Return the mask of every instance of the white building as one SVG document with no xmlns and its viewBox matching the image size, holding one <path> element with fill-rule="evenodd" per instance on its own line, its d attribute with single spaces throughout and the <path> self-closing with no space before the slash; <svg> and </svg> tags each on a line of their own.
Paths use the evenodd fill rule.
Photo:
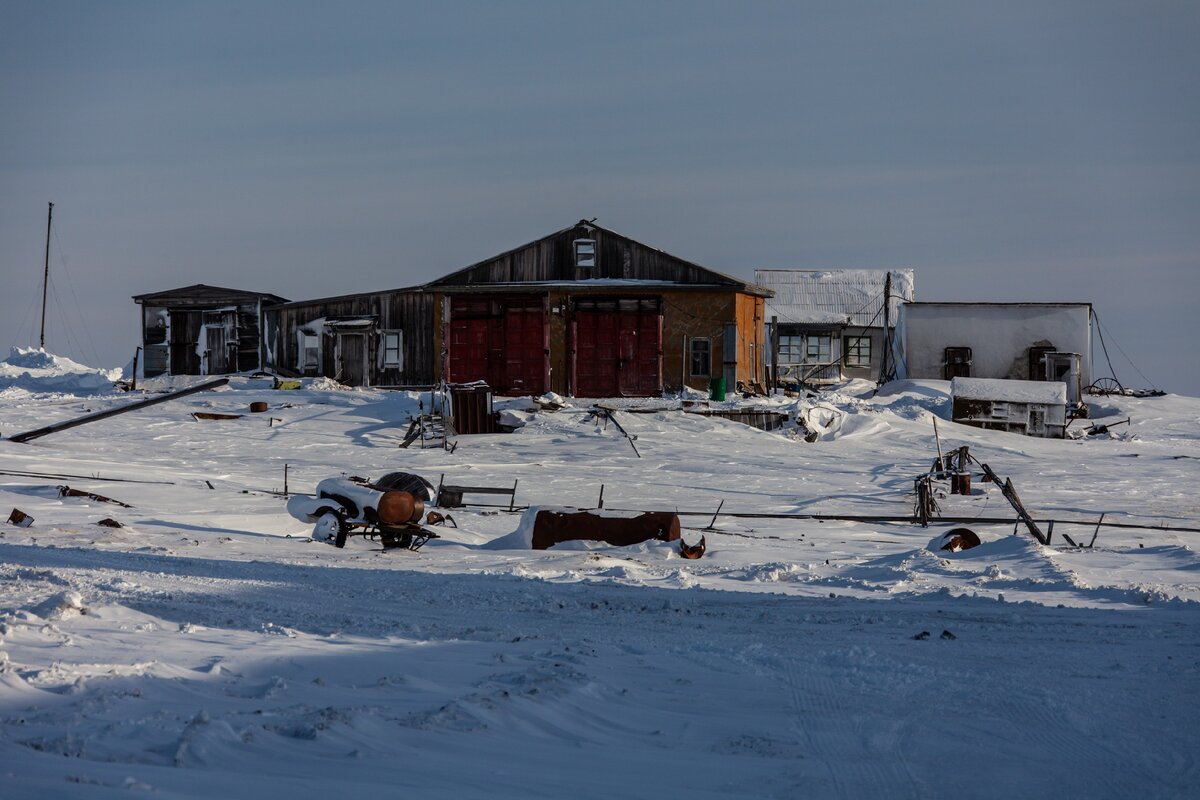
<svg viewBox="0 0 1200 800">
<path fill-rule="evenodd" d="M 901 305 L 895 339 L 898 378 L 951 380 L 956 377 L 971 377 L 1016 380 L 1065 380 L 1064 370 L 1077 370 L 1078 376 L 1072 378 L 1073 393 L 1091 383 L 1091 304 L 1043 302 L 1013 303 L 981 302 L 911 302 Z M 1051 372 L 1047 375 L 1047 354 L 1062 354 L 1051 359 Z"/>
<path fill-rule="evenodd" d="M 829 384 L 852 378 L 878 379 L 887 346 L 887 329 L 894 329 L 900 304 L 914 299 L 914 275 L 911 269 L 889 271 L 856 269 L 818 270 L 782 269 L 760 269 L 755 271 L 755 283 L 775 293 L 765 304 L 768 339 L 772 344 L 767 361 L 778 365 L 779 383 Z M 886 329 L 884 303 L 885 291 L 889 298 Z M 778 320 L 772 331 L 771 320 Z"/>
</svg>

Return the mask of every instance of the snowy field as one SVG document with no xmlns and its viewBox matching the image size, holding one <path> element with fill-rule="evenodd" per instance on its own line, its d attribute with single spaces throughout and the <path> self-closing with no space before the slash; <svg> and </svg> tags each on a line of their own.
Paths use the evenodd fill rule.
<svg viewBox="0 0 1200 800">
<path fill-rule="evenodd" d="M 868 385 L 810 400 L 776 398 L 769 406 L 806 414 L 823 429 L 817 441 L 678 411 L 678 400 L 617 401 L 627 407 L 670 409 L 650 414 L 617 413 L 638 447 L 588 417 L 586 401 L 549 414 L 506 404 L 526 425 L 512 435 L 459 436 L 457 450 L 397 448 L 421 397 L 307 382 L 302 390 L 280 391 L 253 379 L 19 444 L 12 434 L 138 400 L 77 372 L 84 368 L 21 353 L 0 368 L 0 521 L 15 507 L 35 518 L 30 528 L 0 523 L 0 797 L 322 798 L 359 797 L 615 798 L 1196 797 L 1200 771 L 1200 533 L 1161 528 L 1200 528 L 1200 399 L 1095 397 L 1093 423 L 1132 419 L 1109 435 L 1062 441 L 1038 440 L 950 424 L 945 382 L 891 384 L 873 398 Z M 595 507 L 603 484 L 605 508 L 680 511 L 689 544 L 705 535 L 709 551 L 699 560 L 680 559 L 677 544 L 561 546 L 544 552 L 486 546 L 517 528 L 521 515 L 477 507 L 450 511 L 458 524 L 417 552 L 387 551 L 357 536 L 342 551 L 317 541 L 283 507 L 284 463 L 292 491 L 309 491 L 323 477 L 407 471 L 464 485 L 517 485 L 517 504 Z M 984 544 L 954 555 L 935 546 L 949 525 L 720 516 L 709 531 L 715 511 L 788 515 L 911 515 L 913 480 L 935 457 L 934 416 L 945 449 L 962 445 L 1014 483 L 1034 518 L 1059 520 L 1050 548 L 1013 529 L 1013 512 L 996 487 L 974 476 L 974 494 L 938 497 L 943 515 L 1006 521 L 971 525 Z M 1092 549 L 1068 547 L 1061 534 L 1088 543 L 1100 516 L 1143 528 L 1101 527 Z M 123 501 L 129 508 L 57 492 L 63 484 Z M 234 421 L 195 421 L 197 411 L 245 414 Z M 254 400 L 271 404 L 265 414 L 245 413 Z M 188 384 L 145 381 L 150 392 Z"/>
</svg>

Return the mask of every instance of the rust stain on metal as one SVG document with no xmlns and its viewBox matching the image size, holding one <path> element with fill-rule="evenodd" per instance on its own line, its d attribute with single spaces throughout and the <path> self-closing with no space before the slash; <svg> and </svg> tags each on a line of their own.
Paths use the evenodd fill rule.
<svg viewBox="0 0 1200 800">
<path fill-rule="evenodd" d="M 585 511 L 575 512 L 565 512 L 542 510 L 537 513 L 532 534 L 532 548 L 542 550 L 564 541 L 585 540 L 602 541 L 615 546 L 626 546 L 650 540 L 673 541 L 680 539 L 680 524 L 678 516 L 672 512 L 645 512 L 633 517 L 617 517 Z"/>
<path fill-rule="evenodd" d="M 377 503 L 377 512 L 379 521 L 386 524 L 401 525 L 408 523 L 419 523 L 424 515 L 424 502 L 411 493 L 404 491 L 389 490 L 382 493 Z"/>
<path fill-rule="evenodd" d="M 8 523 L 21 527 L 30 527 L 34 521 L 33 517 L 16 508 L 13 508 L 7 520 Z"/>
<path fill-rule="evenodd" d="M 249 408 L 251 413 L 259 413 L 266 412 L 269 407 L 268 403 L 263 401 L 255 401 L 250 404 Z"/>
<path fill-rule="evenodd" d="M 239 414 L 228 414 L 209 412 L 192 412 L 191 416 L 197 420 L 207 420 L 214 421 L 238 419 L 243 415 Z"/>
<path fill-rule="evenodd" d="M 699 559 L 704 555 L 706 548 L 706 539 L 703 535 L 697 545 L 688 545 L 681 537 L 680 541 L 680 556 L 686 559 Z"/>
<path fill-rule="evenodd" d="M 965 528 L 956 528 L 947 532 L 943 537 L 944 543 L 940 550 L 952 552 L 958 552 L 973 548 L 981 543 L 979 538 L 972 530 Z"/>
</svg>

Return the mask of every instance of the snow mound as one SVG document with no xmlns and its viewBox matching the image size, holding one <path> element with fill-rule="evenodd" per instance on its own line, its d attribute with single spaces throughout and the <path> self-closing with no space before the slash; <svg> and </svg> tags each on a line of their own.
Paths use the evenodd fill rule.
<svg viewBox="0 0 1200 800">
<path fill-rule="evenodd" d="M 17 389 L 32 393 L 93 394 L 111 390 L 113 381 L 119 378 L 120 370 L 102 370 L 82 365 L 68 358 L 51 354 L 39 349 L 13 347 L 5 360 L 0 363 L 0 390 Z"/>
<path fill-rule="evenodd" d="M 67 618 L 86 613 L 87 609 L 83 602 L 82 596 L 78 592 L 70 591 L 65 591 L 51 597 L 31 609 L 31 612 L 44 619 L 53 620 Z"/>
</svg>

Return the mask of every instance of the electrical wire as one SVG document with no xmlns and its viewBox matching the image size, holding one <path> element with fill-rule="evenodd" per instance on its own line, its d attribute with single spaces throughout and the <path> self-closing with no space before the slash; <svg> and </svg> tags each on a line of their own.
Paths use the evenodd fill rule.
<svg viewBox="0 0 1200 800">
<path fill-rule="evenodd" d="M 1120 346 L 1111 333 L 1111 331 L 1108 331 L 1110 339 L 1114 340 L 1114 347 L 1123 355 L 1134 370 L 1150 388 L 1156 387 L 1154 383 L 1140 371 L 1136 364 Z M 1097 329 L 1100 330 L 1104 327 L 1094 309 L 1093 314 L 1097 323 Z M 1111 361 L 1108 362 L 1111 370 Z M 1106 358 L 1109 357 L 1106 350 Z M 1101 337 L 1102 345 L 1104 340 Z M 1114 379 L 1116 378 L 1114 373 Z"/>
</svg>

